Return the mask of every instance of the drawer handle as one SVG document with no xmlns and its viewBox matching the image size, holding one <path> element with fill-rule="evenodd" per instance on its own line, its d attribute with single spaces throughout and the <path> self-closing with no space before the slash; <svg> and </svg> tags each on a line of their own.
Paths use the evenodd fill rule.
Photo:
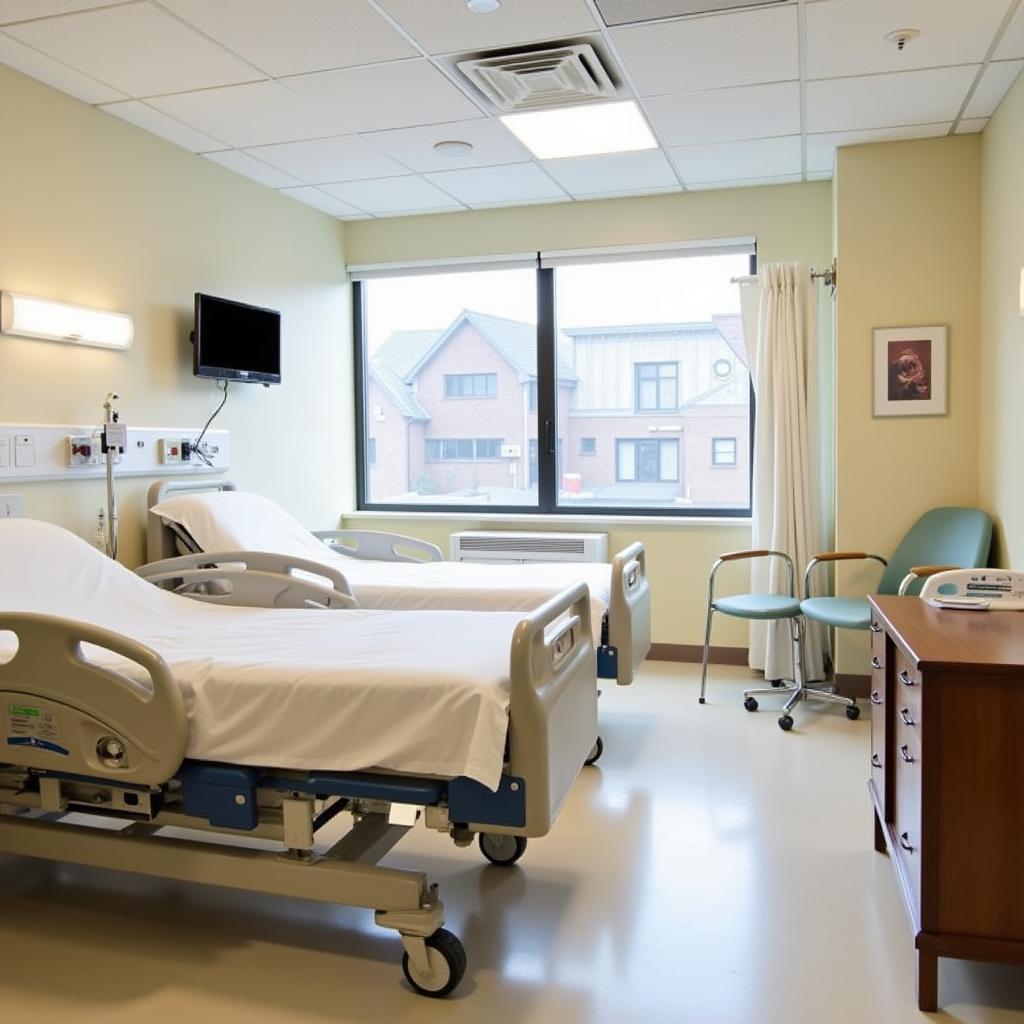
<svg viewBox="0 0 1024 1024">
<path fill-rule="evenodd" d="M 882 633 L 882 627 L 876 622 L 872 621 L 869 626 L 870 631 L 873 633 Z"/>
<path fill-rule="evenodd" d="M 899 836 L 899 842 L 901 847 L 908 852 L 913 852 L 914 848 L 909 841 L 909 837 L 908 832 L 904 831 Z"/>
<path fill-rule="evenodd" d="M 881 706 L 883 703 L 879 690 L 871 691 L 870 698 L 871 703 L 877 706 Z"/>
<path fill-rule="evenodd" d="M 906 764 L 914 763 L 916 759 L 910 755 L 908 745 L 902 745 L 899 749 L 901 758 Z"/>
<path fill-rule="evenodd" d="M 899 677 L 902 683 L 908 687 L 916 685 L 916 681 L 912 678 L 907 669 L 904 669 L 899 672 Z"/>
<path fill-rule="evenodd" d="M 876 753 L 872 753 L 871 758 L 871 763 L 874 768 L 881 769 L 883 766 L 878 754 Z"/>
<path fill-rule="evenodd" d="M 917 725 L 915 721 L 910 715 L 908 707 L 902 707 L 899 712 L 900 717 L 903 723 L 908 726 L 912 726 Z"/>
<path fill-rule="evenodd" d="M 881 670 L 883 666 L 880 660 L 877 656 L 872 656 L 871 661 L 871 667 L 876 670 Z"/>
</svg>

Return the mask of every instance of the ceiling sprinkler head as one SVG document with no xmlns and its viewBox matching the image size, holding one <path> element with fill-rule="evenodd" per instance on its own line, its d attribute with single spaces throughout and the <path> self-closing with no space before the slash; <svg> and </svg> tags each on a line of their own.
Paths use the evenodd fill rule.
<svg viewBox="0 0 1024 1024">
<path fill-rule="evenodd" d="M 466 6 L 471 12 L 481 14 L 492 13 L 500 8 L 500 0 L 466 0 Z"/>
<path fill-rule="evenodd" d="M 886 34 L 884 37 L 885 40 L 894 44 L 899 52 L 903 51 L 907 43 L 916 38 L 920 35 L 920 31 L 913 28 L 902 28 Z"/>
</svg>

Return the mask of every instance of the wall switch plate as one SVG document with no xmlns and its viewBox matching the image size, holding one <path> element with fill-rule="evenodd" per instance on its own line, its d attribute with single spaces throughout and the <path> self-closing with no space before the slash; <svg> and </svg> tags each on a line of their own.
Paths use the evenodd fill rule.
<svg viewBox="0 0 1024 1024">
<path fill-rule="evenodd" d="M 22 514 L 22 496 L 19 494 L 0 494 L 0 518 L 20 517 Z"/>
</svg>

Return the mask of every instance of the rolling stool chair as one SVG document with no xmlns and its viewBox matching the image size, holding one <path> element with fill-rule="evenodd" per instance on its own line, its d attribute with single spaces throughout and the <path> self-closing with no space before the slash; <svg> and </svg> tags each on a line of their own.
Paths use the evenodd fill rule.
<svg viewBox="0 0 1024 1024">
<path fill-rule="evenodd" d="M 708 606 L 703 654 L 699 703 L 705 704 L 706 682 L 713 613 L 717 612 L 749 620 L 775 620 L 786 619 L 790 620 L 793 660 L 793 677 L 791 685 L 781 681 L 773 682 L 772 686 L 744 689 L 744 707 L 751 712 L 758 710 L 757 694 L 786 693 L 797 695 L 803 690 L 801 675 L 802 665 L 803 624 L 799 600 L 794 590 L 794 570 L 791 558 L 785 552 L 769 550 L 753 550 L 724 553 L 714 563 L 710 572 Z M 715 598 L 715 579 L 718 571 L 726 562 L 772 556 L 785 562 L 788 575 L 788 594 L 747 593 Z"/>
</svg>

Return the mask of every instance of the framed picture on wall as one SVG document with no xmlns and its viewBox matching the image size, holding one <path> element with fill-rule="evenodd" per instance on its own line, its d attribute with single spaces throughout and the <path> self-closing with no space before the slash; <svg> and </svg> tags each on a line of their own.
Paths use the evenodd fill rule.
<svg viewBox="0 0 1024 1024">
<path fill-rule="evenodd" d="M 948 374 L 947 329 L 944 325 L 916 327 L 876 328 L 873 332 L 873 413 L 877 417 L 943 415 L 947 414 L 947 378 Z"/>
</svg>

